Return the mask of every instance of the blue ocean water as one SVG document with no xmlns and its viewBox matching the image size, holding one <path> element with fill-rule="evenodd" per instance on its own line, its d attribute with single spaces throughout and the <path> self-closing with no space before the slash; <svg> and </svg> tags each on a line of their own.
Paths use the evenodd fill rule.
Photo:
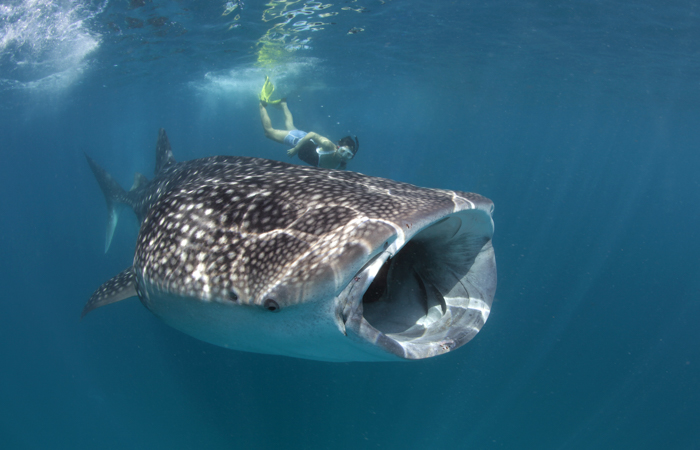
<svg viewBox="0 0 700 450">
<path fill-rule="evenodd" d="M 700 134 L 700 3 L 685 1 L 511 1 L 348 0 L 335 4 L 294 1 L 198 2 L 190 0 L 68 1 L 11 1 L 0 4 L 0 278 L 3 289 L 0 322 L 0 447 L 9 449 L 238 448 L 332 449 L 503 448 L 507 449 L 700 448 L 700 232 Z M 288 161 L 284 148 L 262 136 L 256 98 L 267 74 L 288 99 L 297 127 L 331 136 L 358 135 L 362 148 L 348 169 L 420 185 L 477 192 L 494 200 L 499 284 L 489 321 L 471 343 L 444 356 L 407 363 L 328 363 L 231 351 L 200 342 L 163 324 L 134 299 L 103 308 L 80 320 L 80 311 L 93 290 L 131 264 L 138 225 L 132 214 L 123 214 L 109 252 L 104 254 L 105 203 L 82 153 L 89 153 L 128 188 L 136 171 L 152 174 L 157 129 L 166 128 L 178 161 L 220 154 L 253 156 Z"/>
</svg>

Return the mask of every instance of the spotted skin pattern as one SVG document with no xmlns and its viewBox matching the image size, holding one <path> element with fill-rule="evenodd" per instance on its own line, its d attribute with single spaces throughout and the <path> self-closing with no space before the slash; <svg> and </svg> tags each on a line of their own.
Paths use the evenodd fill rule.
<svg viewBox="0 0 700 450">
<path fill-rule="evenodd" d="M 386 222 L 403 222 L 403 227 L 410 228 L 415 216 L 423 216 L 426 210 L 453 210 L 456 196 L 466 202 L 491 202 L 477 194 L 421 188 L 412 185 L 345 171 L 333 171 L 254 158 L 218 156 L 169 165 L 145 189 L 130 192 L 134 208 L 142 223 L 133 267 L 142 281 L 153 289 L 207 300 L 220 299 L 249 304 L 262 304 L 266 293 L 284 279 L 290 285 L 299 284 L 318 277 L 325 268 L 321 263 L 332 252 L 348 251 L 355 238 L 378 234 L 387 239 L 396 230 Z"/>
</svg>

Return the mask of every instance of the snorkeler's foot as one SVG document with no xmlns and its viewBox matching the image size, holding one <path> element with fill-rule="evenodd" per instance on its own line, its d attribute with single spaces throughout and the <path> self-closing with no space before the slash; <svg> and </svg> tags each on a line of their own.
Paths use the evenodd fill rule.
<svg viewBox="0 0 700 450">
<path fill-rule="evenodd" d="M 267 103 L 278 108 L 282 108 L 282 104 L 286 104 L 286 98 L 283 98 L 281 99 L 269 101 Z"/>
</svg>

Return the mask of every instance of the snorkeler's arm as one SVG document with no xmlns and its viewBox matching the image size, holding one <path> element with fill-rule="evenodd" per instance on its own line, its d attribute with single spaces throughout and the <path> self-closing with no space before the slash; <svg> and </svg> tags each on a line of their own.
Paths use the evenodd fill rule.
<svg viewBox="0 0 700 450">
<path fill-rule="evenodd" d="M 312 132 L 306 134 L 303 138 L 299 140 L 296 146 L 292 148 L 287 151 L 288 156 L 291 157 L 295 156 L 303 146 L 304 145 L 316 134 Z"/>
<path fill-rule="evenodd" d="M 324 150 L 329 151 L 335 151 L 336 147 L 334 143 L 328 139 L 314 132 L 310 132 L 300 140 L 294 148 L 288 150 L 287 154 L 291 157 L 295 156 L 299 151 L 309 140 L 313 140 L 314 144 L 321 146 Z"/>
<path fill-rule="evenodd" d="M 336 152 L 338 148 L 335 143 L 334 143 L 330 140 L 329 139 L 319 135 L 316 135 L 316 138 L 314 138 L 314 142 L 319 146 L 323 148 L 324 151 L 329 152 Z"/>
</svg>

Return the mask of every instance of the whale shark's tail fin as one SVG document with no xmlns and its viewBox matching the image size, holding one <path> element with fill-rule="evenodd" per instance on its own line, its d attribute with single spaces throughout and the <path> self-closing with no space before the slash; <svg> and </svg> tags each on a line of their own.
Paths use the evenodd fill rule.
<svg viewBox="0 0 700 450">
<path fill-rule="evenodd" d="M 86 157 L 91 169 L 94 174 L 105 197 L 108 209 L 108 223 L 106 232 L 105 253 L 107 252 L 110 246 L 115 229 L 117 224 L 120 211 L 120 204 L 130 204 L 127 193 L 117 182 L 113 177 L 102 168 L 91 158 L 86 153 Z M 135 186 L 142 180 L 135 180 Z"/>
</svg>

